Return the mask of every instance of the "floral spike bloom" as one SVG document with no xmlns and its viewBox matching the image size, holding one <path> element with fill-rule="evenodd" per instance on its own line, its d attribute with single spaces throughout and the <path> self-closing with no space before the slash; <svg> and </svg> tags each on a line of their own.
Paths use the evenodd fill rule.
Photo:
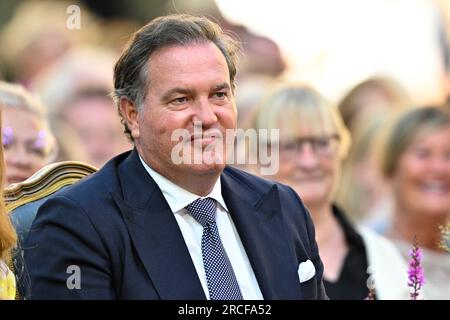
<svg viewBox="0 0 450 320">
<path fill-rule="evenodd" d="M 417 238 L 415 236 L 413 248 L 410 250 L 409 254 L 411 258 L 409 265 L 408 274 L 408 286 L 413 287 L 413 292 L 410 294 L 411 300 L 416 300 L 419 295 L 419 291 L 422 287 L 425 281 L 423 269 L 421 265 L 422 253 L 418 245 Z"/>
</svg>

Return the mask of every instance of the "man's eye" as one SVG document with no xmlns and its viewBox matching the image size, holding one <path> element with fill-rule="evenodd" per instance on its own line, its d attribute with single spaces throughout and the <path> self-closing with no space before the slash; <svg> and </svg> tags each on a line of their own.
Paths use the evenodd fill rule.
<svg viewBox="0 0 450 320">
<path fill-rule="evenodd" d="M 188 100 L 188 98 L 186 97 L 181 97 L 177 98 L 171 101 L 172 103 L 177 104 L 183 104 L 187 102 Z"/>
<path fill-rule="evenodd" d="M 220 99 L 223 99 L 227 97 L 227 93 L 225 92 L 217 92 L 213 95 L 216 95 L 214 96 Z"/>
</svg>

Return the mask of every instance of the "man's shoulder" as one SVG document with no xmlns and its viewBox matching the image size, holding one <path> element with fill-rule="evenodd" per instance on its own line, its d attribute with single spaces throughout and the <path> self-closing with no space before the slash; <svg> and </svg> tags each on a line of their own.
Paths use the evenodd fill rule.
<svg viewBox="0 0 450 320">
<path fill-rule="evenodd" d="M 64 188 L 48 197 L 40 204 L 33 222 L 33 228 L 37 230 L 42 227 L 48 228 L 59 234 L 64 229 L 82 236 L 92 235 L 95 228 L 95 233 L 107 234 L 114 230 L 119 230 L 123 225 L 123 221 L 119 211 L 112 197 L 112 194 L 121 192 L 120 181 L 118 172 L 118 168 L 122 162 L 124 154 L 114 158 L 98 171 L 70 186 Z M 30 232 L 29 240 L 32 234 L 40 234 Z M 30 240 L 32 244 L 37 239 Z M 60 227 L 53 228 L 55 225 Z"/>
<path fill-rule="evenodd" d="M 105 197 L 109 197 L 110 192 L 118 192 L 120 189 L 120 183 L 118 173 L 118 166 L 123 160 L 126 154 L 122 154 L 113 158 L 109 161 L 98 171 L 70 186 L 56 193 L 55 196 L 59 196 L 67 198 L 77 203 L 82 203 L 85 201 L 99 200 Z"/>
</svg>

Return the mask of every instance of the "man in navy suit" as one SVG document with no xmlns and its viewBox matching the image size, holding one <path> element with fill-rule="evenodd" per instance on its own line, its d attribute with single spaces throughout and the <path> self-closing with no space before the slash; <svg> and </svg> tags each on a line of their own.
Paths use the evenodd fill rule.
<svg viewBox="0 0 450 320">
<path fill-rule="evenodd" d="M 295 192 L 289 187 L 262 179 L 227 166 L 225 160 L 230 151 L 225 142 L 236 125 L 236 108 L 233 97 L 238 44 L 223 33 L 219 26 L 205 18 L 181 15 L 157 18 L 135 33 L 116 64 L 114 71 L 115 96 L 125 130 L 135 145 L 134 150 L 115 157 L 96 173 L 50 198 L 40 208 L 25 245 L 25 258 L 31 281 L 30 298 L 45 299 L 326 299 L 322 283 L 323 266 L 319 256 L 311 218 Z M 172 136 L 179 129 L 187 133 L 187 139 L 181 142 Z M 176 149 L 193 158 L 189 161 L 178 161 Z"/>
</svg>

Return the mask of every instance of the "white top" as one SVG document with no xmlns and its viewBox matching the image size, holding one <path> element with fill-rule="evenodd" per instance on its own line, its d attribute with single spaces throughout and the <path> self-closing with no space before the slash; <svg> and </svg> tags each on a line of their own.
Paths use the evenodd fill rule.
<svg viewBox="0 0 450 320">
<path fill-rule="evenodd" d="M 203 228 L 188 212 L 185 207 L 197 199 L 211 197 L 217 201 L 216 222 L 220 236 L 225 250 L 231 263 L 244 299 L 249 300 L 261 300 L 263 297 L 249 260 L 235 226 L 231 218 L 228 210 L 221 193 L 221 188 L 220 177 L 217 181 L 212 191 L 206 197 L 200 197 L 182 188 L 166 178 L 148 166 L 140 156 L 142 164 L 161 190 L 169 206 L 174 214 L 190 254 L 205 294 L 208 300 L 210 299 L 202 256 L 201 245 L 201 240 L 203 232 Z"/>
<path fill-rule="evenodd" d="M 450 254 L 446 252 L 437 252 L 424 248 L 420 248 L 422 252 L 423 256 L 421 264 L 424 271 L 424 278 L 425 278 L 422 290 L 424 298 L 431 300 L 446 300 L 450 299 Z M 393 240 L 399 249 L 406 263 L 411 260 L 409 252 L 412 248 L 412 243 L 409 243 L 402 240 L 395 239 Z M 419 248 L 420 246 L 420 238 L 419 240 Z"/>
<path fill-rule="evenodd" d="M 368 272 L 372 274 L 371 277 L 375 284 L 375 288 L 377 299 L 382 300 L 409 300 L 411 289 L 407 286 L 408 280 L 408 264 L 402 257 L 400 252 L 393 242 L 368 228 L 360 225 L 357 230 L 362 237 L 366 248 L 369 269 Z M 421 291 L 420 300 L 424 297 Z"/>
</svg>

